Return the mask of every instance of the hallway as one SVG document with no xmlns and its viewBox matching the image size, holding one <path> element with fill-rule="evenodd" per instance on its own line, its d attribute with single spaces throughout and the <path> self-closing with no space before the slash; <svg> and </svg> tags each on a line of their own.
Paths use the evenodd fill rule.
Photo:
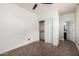
<svg viewBox="0 0 79 59">
<path fill-rule="evenodd" d="M 74 43 L 70 41 L 66 41 L 68 40 L 64 41 L 60 41 L 60 43 L 58 47 L 56 47 L 52 45 L 49 43 L 45 43 L 40 41 L 38 42 L 34 42 L 30 44 L 24 46 L 10 51 L 5 53 L 1 54 L 1 56 L 75 56 L 73 55 L 77 56 L 78 54 L 77 48 L 76 47 Z"/>
</svg>

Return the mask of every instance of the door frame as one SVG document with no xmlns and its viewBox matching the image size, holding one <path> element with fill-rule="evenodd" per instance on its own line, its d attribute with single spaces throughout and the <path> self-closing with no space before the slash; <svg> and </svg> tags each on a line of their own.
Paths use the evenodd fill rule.
<svg viewBox="0 0 79 59">
<path fill-rule="evenodd" d="M 45 20 L 40 20 L 39 23 L 39 41 L 41 41 L 45 42 Z M 40 36 L 40 31 L 41 33 L 40 28 L 40 23 L 43 22 L 44 22 L 44 39 L 41 39 Z"/>
</svg>

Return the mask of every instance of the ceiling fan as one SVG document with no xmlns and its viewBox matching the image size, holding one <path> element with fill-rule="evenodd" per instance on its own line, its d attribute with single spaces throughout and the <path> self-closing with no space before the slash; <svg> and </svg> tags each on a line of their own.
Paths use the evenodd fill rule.
<svg viewBox="0 0 79 59">
<path fill-rule="evenodd" d="M 37 6 L 37 5 L 36 3 L 33 7 L 33 10 L 35 10 Z M 54 4 L 52 3 L 40 3 L 43 4 Z"/>
</svg>

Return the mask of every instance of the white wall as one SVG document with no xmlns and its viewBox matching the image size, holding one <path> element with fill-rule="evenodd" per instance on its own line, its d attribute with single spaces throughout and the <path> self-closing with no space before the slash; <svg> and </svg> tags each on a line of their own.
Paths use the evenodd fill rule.
<svg viewBox="0 0 79 59">
<path fill-rule="evenodd" d="M 38 41 L 39 40 L 38 25 L 37 17 L 34 13 L 30 13 L 30 12 L 16 5 L 12 4 L 0 4 L 0 53 L 2 53 L 12 49 L 16 48 L 25 44 L 32 43 L 30 42 Z M 28 38 L 30 38 L 30 39 L 28 42 Z"/>
<path fill-rule="evenodd" d="M 52 43 L 53 43 L 53 45 L 57 46 L 59 42 L 59 15 L 58 11 L 54 6 L 48 5 L 41 5 L 43 6 L 39 5 L 34 11 L 38 16 L 38 20 L 40 21 L 41 20 L 45 20 L 45 42 Z"/>
<path fill-rule="evenodd" d="M 76 37 L 76 41 L 75 42 L 78 49 L 79 51 L 79 6 L 77 6 L 75 15 L 76 15 L 75 23 L 76 27 L 75 26 L 76 30 L 76 34 L 75 32 Z"/>
<path fill-rule="evenodd" d="M 60 17 L 60 40 L 64 40 L 64 34 L 63 36 L 64 30 L 64 22 L 67 22 L 67 39 L 71 41 L 75 42 L 75 13 L 74 12 L 72 13 L 62 14 Z"/>
<path fill-rule="evenodd" d="M 62 19 L 62 15 L 60 15 L 59 18 L 59 38 L 60 40 L 64 40 L 64 34 L 63 36 L 64 30 L 64 20 Z"/>
<path fill-rule="evenodd" d="M 42 7 L 39 11 L 39 7 L 38 9 L 37 7 L 36 14 L 38 13 L 38 16 L 33 13 L 30 12 L 26 10 L 25 9 L 18 6 L 14 4 L 0 4 L 0 17 L 1 15 L 0 20 L 0 53 L 6 52 L 7 51 L 21 46 L 26 44 L 31 43 L 35 41 L 38 41 L 39 39 L 39 21 L 41 20 L 45 20 L 45 41 L 49 43 L 53 43 L 53 45 L 57 46 L 59 42 L 59 17 L 58 10 L 55 8 L 51 6 L 50 7 L 48 6 L 45 8 L 41 6 Z M 30 41 L 27 39 L 30 38 Z M 40 10 L 42 11 L 40 14 Z"/>
<path fill-rule="evenodd" d="M 59 42 L 59 14 L 58 9 L 54 9 L 53 14 L 53 45 L 58 46 Z"/>
<path fill-rule="evenodd" d="M 59 14 L 58 10 L 54 7 L 50 7 L 52 8 L 50 9 L 48 14 L 46 14 L 45 18 L 46 16 L 45 25 L 45 41 L 49 43 L 51 43 L 55 46 L 58 46 L 59 42 Z"/>
</svg>

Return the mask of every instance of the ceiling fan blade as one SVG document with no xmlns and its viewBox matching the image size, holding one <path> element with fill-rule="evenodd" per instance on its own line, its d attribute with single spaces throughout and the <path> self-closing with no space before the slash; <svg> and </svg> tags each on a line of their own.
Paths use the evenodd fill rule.
<svg viewBox="0 0 79 59">
<path fill-rule="evenodd" d="M 37 4 L 35 4 L 33 8 L 33 11 L 37 6 Z"/>
</svg>

